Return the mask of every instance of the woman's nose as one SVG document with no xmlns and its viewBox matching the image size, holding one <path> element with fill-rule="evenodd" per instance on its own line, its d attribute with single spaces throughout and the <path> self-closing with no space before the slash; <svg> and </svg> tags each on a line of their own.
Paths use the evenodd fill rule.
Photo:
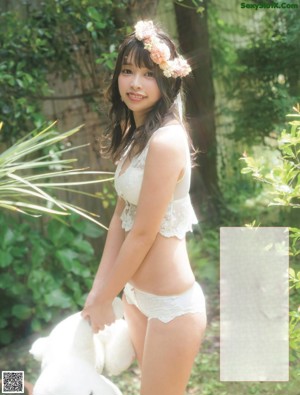
<svg viewBox="0 0 300 395">
<path fill-rule="evenodd" d="M 131 81 L 131 87 L 134 89 L 140 89 L 141 87 L 141 80 L 140 76 L 136 73 L 137 74 L 133 74 L 133 77 Z"/>
</svg>

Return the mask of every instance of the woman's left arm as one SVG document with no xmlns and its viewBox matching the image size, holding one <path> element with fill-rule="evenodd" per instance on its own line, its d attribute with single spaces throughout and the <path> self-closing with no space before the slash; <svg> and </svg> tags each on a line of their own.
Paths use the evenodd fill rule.
<svg viewBox="0 0 300 395">
<path fill-rule="evenodd" d="M 186 152 L 182 134 L 173 133 L 170 137 L 170 133 L 163 133 L 153 136 L 150 144 L 145 167 L 143 181 L 137 208 L 134 224 L 131 230 L 122 245 L 109 273 L 105 278 L 99 277 L 97 283 L 94 284 L 94 290 L 97 295 L 97 304 L 101 306 L 111 303 L 113 299 L 123 288 L 126 283 L 130 280 L 141 264 L 149 251 L 154 242 L 159 231 L 161 222 L 165 214 L 168 205 L 172 199 L 176 184 L 186 163 Z"/>
</svg>

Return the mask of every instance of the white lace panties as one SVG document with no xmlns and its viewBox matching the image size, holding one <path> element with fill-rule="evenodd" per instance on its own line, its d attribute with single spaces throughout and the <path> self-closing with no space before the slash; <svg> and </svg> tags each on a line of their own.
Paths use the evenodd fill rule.
<svg viewBox="0 0 300 395">
<path fill-rule="evenodd" d="M 183 293 L 178 295 L 164 296 L 157 295 L 145 292 L 135 288 L 131 284 L 127 283 L 124 289 L 124 293 L 126 297 L 126 301 L 130 304 L 134 305 L 149 319 L 155 318 L 165 323 L 167 323 L 182 315 L 190 313 L 206 313 L 205 297 L 201 287 L 196 281 L 193 286 Z"/>
</svg>

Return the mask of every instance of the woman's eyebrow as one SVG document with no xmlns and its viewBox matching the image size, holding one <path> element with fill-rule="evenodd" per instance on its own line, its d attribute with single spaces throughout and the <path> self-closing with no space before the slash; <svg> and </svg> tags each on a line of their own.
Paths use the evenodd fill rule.
<svg viewBox="0 0 300 395">
<path fill-rule="evenodd" d="M 128 60 L 124 60 L 124 63 L 123 61 L 122 65 L 133 66 L 133 64 L 132 63 L 127 61 Z"/>
</svg>

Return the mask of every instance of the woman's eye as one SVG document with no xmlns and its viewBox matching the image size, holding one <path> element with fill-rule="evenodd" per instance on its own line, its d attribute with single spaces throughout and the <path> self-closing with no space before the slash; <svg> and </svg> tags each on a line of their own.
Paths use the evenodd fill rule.
<svg viewBox="0 0 300 395">
<path fill-rule="evenodd" d="M 122 68 L 122 73 L 125 74 L 130 74 L 131 72 L 131 70 L 126 68 L 124 68 L 123 70 Z"/>
<path fill-rule="evenodd" d="M 154 73 L 152 71 L 148 71 L 146 74 L 147 77 L 154 77 Z"/>
</svg>

